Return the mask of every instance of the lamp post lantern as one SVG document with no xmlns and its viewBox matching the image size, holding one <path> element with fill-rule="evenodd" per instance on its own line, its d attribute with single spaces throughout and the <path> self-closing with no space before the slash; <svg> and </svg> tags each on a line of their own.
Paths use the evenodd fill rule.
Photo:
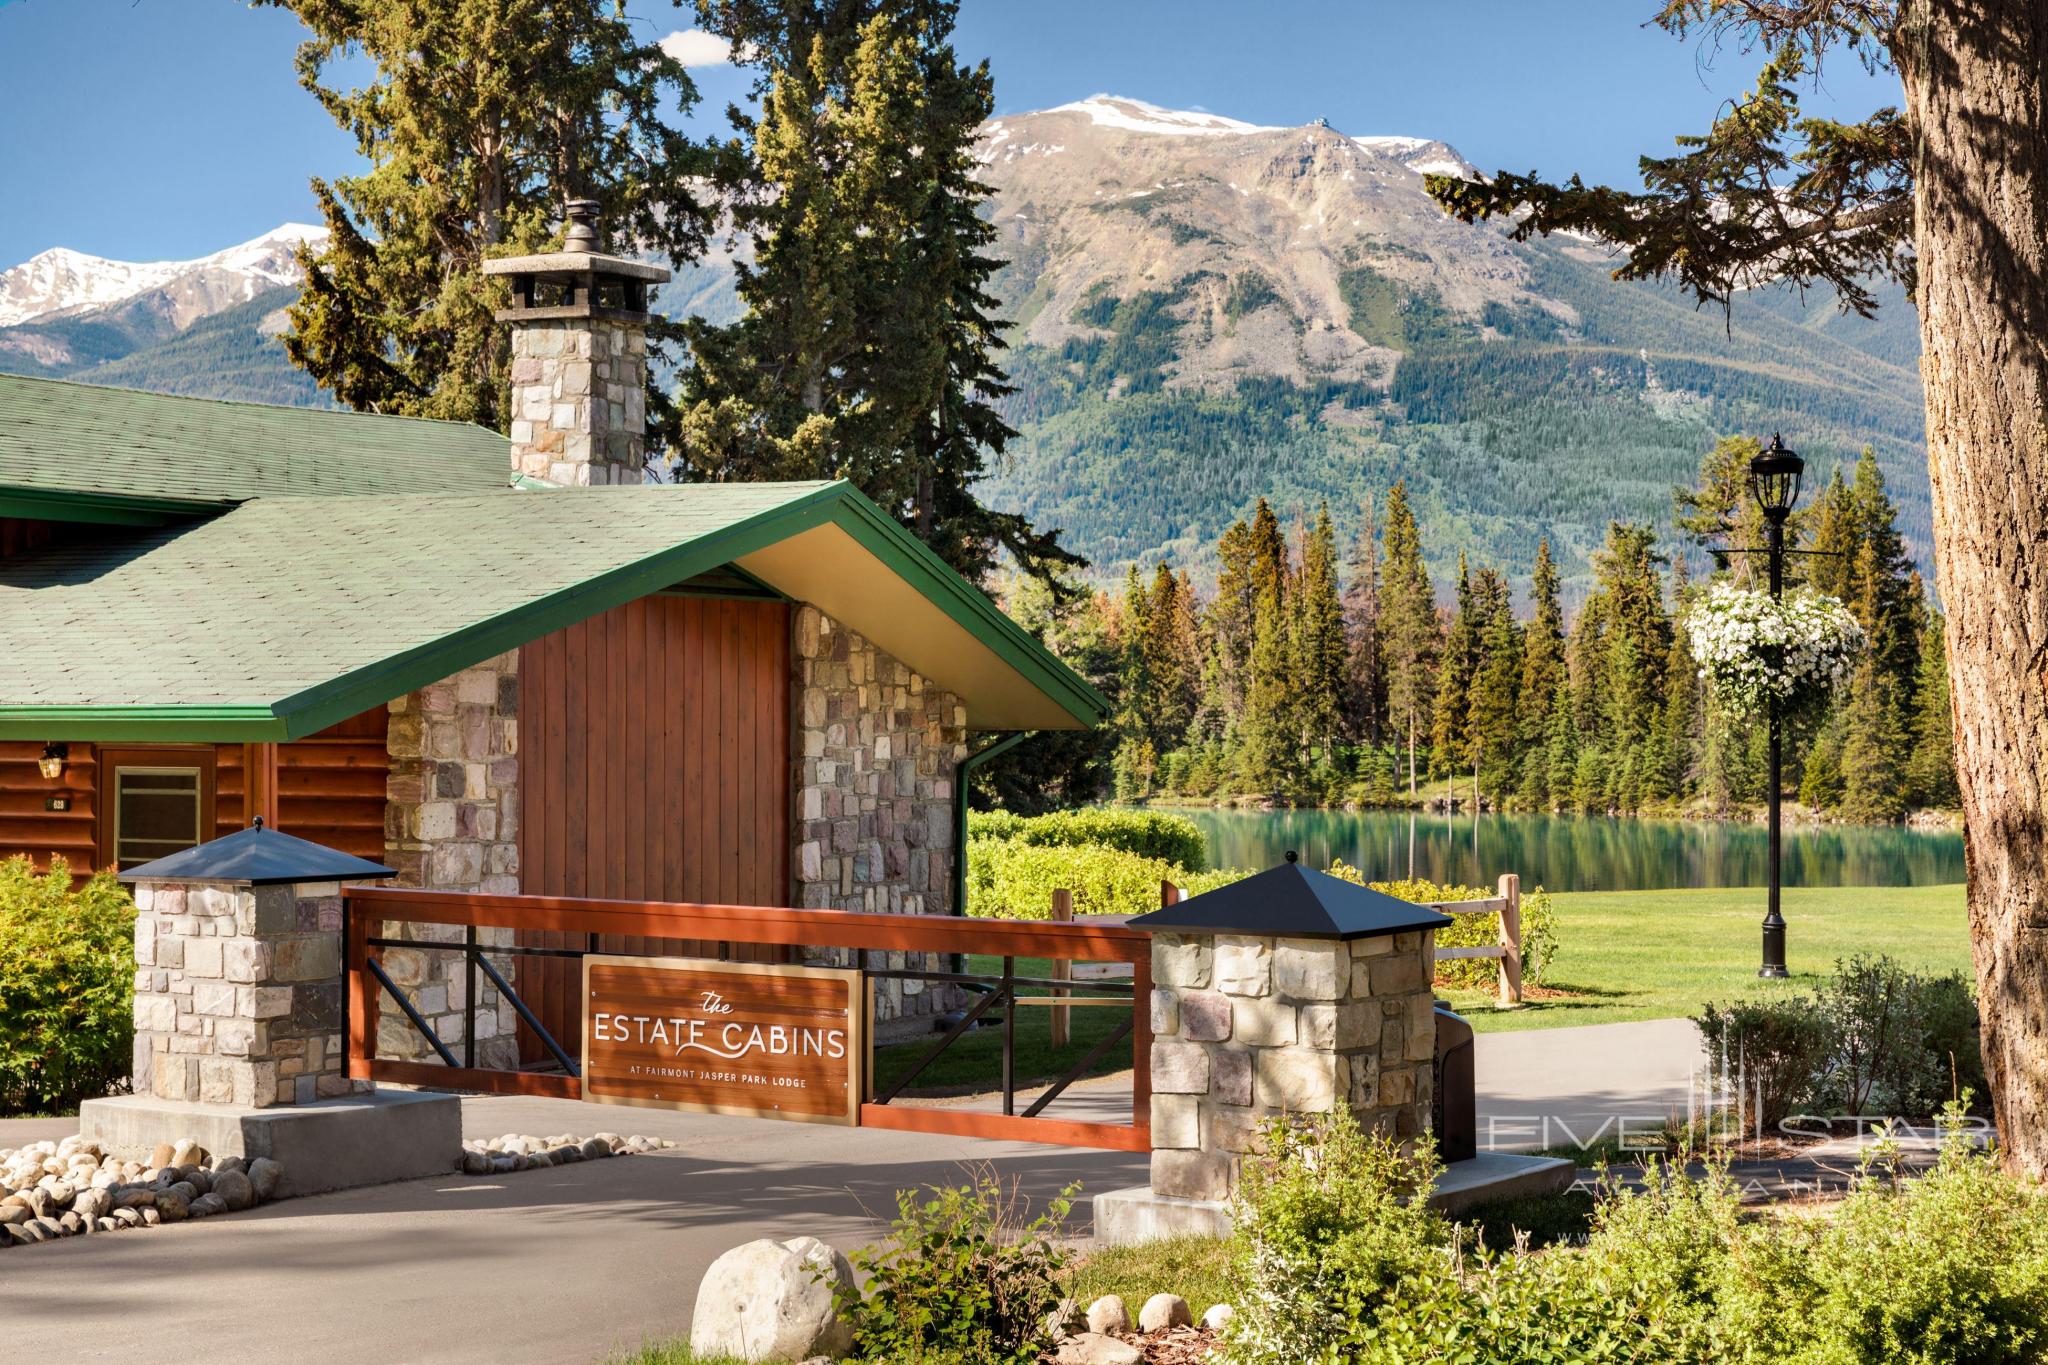
<svg viewBox="0 0 2048 1365">
<path fill-rule="evenodd" d="M 1766 520 L 1769 590 L 1775 602 L 1783 594 L 1784 526 L 1797 499 L 1805 462 L 1785 445 L 1775 432 L 1769 445 L 1751 460 L 1749 470 L 1750 490 Z M 1781 789 L 1782 734 L 1779 704 L 1774 698 L 1769 707 L 1768 868 L 1767 912 L 1762 924 L 1762 962 L 1758 975 L 1767 979 L 1788 977 L 1785 958 L 1786 924 L 1781 912 Z"/>
</svg>

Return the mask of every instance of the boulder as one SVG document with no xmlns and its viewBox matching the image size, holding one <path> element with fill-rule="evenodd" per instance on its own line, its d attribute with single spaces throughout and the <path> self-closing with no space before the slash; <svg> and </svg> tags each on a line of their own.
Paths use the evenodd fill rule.
<svg viewBox="0 0 2048 1365">
<path fill-rule="evenodd" d="M 598 1137 L 592 1137 L 584 1141 L 581 1145 L 581 1150 L 585 1158 L 592 1160 L 611 1157 L 613 1153 L 610 1144 Z"/>
<path fill-rule="evenodd" d="M 266 1157 L 260 1157 L 249 1163 L 247 1173 L 257 1199 L 266 1202 L 278 1196 L 282 1175 L 282 1167 L 278 1162 Z"/>
<path fill-rule="evenodd" d="M 207 1154 L 196 1139 L 188 1138 L 179 1141 L 174 1145 L 169 1164 L 181 1167 L 201 1165 L 206 1160 Z"/>
<path fill-rule="evenodd" d="M 247 1172 L 247 1163 L 243 1157 L 237 1156 L 231 1156 L 218 1159 L 214 1164 L 213 1169 L 216 1176 L 230 1171 L 243 1173 Z"/>
<path fill-rule="evenodd" d="M 152 1210 L 161 1222 L 174 1222 L 183 1220 L 189 1216 L 191 1202 L 186 1193 L 190 1186 L 174 1185 L 157 1191 Z"/>
<path fill-rule="evenodd" d="M 246 1174 L 237 1170 L 216 1172 L 210 1196 L 220 1199 L 227 1210 L 240 1211 L 252 1207 L 256 1201 L 253 1186 Z"/>
<path fill-rule="evenodd" d="M 489 1174 L 492 1168 L 492 1158 L 485 1153 L 476 1151 L 465 1151 L 459 1165 L 462 1172 L 469 1175 L 482 1175 Z"/>
<path fill-rule="evenodd" d="M 228 1211 L 228 1207 L 224 1199 L 218 1193 L 210 1192 L 194 1199 L 191 1203 L 189 1209 L 190 1216 L 196 1218 L 210 1216 Z"/>
<path fill-rule="evenodd" d="M 147 1165 L 153 1169 L 160 1169 L 173 1164 L 175 1149 L 170 1143 L 159 1143 L 153 1149 Z"/>
<path fill-rule="evenodd" d="M 154 1204 L 157 1196 L 157 1190 L 147 1186 L 122 1187 L 112 1198 L 116 1209 L 149 1207 Z"/>
<path fill-rule="evenodd" d="M 761 1239 L 733 1248 L 713 1262 L 698 1289 L 690 1339 L 691 1349 L 700 1356 L 728 1356 L 747 1362 L 799 1362 L 818 1354 L 836 1357 L 851 1349 L 853 1333 L 838 1315 L 834 1289 L 853 1285 L 852 1269 L 846 1257 L 815 1238 L 801 1237 L 784 1242 Z"/>
<path fill-rule="evenodd" d="M 1160 1293 L 1149 1297 L 1139 1312 L 1139 1329 L 1147 1333 L 1192 1325 L 1193 1318 L 1186 1300 L 1170 1293 Z"/>
<path fill-rule="evenodd" d="M 1234 1310 L 1229 1303 L 1217 1303 L 1208 1308 L 1200 1319 L 1200 1324 L 1206 1331 L 1219 1332 L 1225 1328 L 1234 1316 Z"/>
<path fill-rule="evenodd" d="M 1053 1359 L 1054 1365 L 1141 1365 L 1144 1356 L 1139 1349 L 1114 1337 L 1091 1331 L 1070 1337 L 1061 1343 Z"/>
<path fill-rule="evenodd" d="M 77 1195 L 71 1205 L 72 1211 L 95 1220 L 108 1216 L 111 1212 L 113 1201 L 111 1196 L 105 1188 L 88 1188 Z"/>
<path fill-rule="evenodd" d="M 1091 1303 L 1086 1310 L 1086 1326 L 1089 1333 L 1099 1335 L 1129 1331 L 1131 1326 L 1129 1314 L 1120 1296 L 1112 1294 L 1100 1297 Z"/>
</svg>

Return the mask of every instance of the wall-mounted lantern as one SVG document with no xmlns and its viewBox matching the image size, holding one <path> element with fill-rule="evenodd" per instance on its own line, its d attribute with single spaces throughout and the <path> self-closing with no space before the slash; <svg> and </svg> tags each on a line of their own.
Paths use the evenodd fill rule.
<svg viewBox="0 0 2048 1365">
<path fill-rule="evenodd" d="M 38 762 L 38 768 L 44 778 L 54 780 L 61 778 L 68 755 L 68 745 L 58 742 L 46 743 Z"/>
</svg>

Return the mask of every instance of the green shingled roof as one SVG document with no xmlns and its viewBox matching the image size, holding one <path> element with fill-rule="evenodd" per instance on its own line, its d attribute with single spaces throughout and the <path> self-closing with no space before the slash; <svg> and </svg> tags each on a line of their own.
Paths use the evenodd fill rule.
<svg viewBox="0 0 2048 1365">
<path fill-rule="evenodd" d="M 509 461 L 504 437 L 470 424 L 199 399 L 0 374 L 0 515 L 153 524 L 265 496 L 485 492 L 507 486 Z"/>
<path fill-rule="evenodd" d="M 223 741 L 296 739 L 571 623 L 735 560 L 764 577 L 779 572 L 843 620 L 965 700 L 975 729 L 1070 728 L 1100 720 L 1107 703 L 886 515 L 843 482 L 254 499 L 208 521 L 127 532 L 114 541 L 57 547 L 0 564 L 0 738 Z M 804 580 L 829 555 L 838 581 Z"/>
</svg>

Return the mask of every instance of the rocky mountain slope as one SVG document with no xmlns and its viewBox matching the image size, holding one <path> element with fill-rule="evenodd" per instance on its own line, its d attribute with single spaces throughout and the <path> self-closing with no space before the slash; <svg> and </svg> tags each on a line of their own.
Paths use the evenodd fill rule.
<svg viewBox="0 0 2048 1365">
<path fill-rule="evenodd" d="M 1425 173 L 1477 174 L 1453 147 L 1421 137 L 1353 136 L 1320 123 L 1274 128 L 1109 95 L 990 121 L 980 147 L 1006 267 L 995 284 L 1011 322 L 1009 418 L 1020 431 L 989 495 L 1064 531 L 1104 581 L 1162 557 L 1205 570 L 1220 532 L 1264 494 L 1289 518 L 1328 502 L 1348 536 L 1366 494 L 1407 478 L 1442 587 L 1460 551 L 1523 575 L 1542 535 L 1554 539 L 1570 584 L 1582 587 L 1610 517 L 1669 524 L 1672 486 L 1687 482 L 1719 433 L 1783 433 L 1807 457 L 1815 484 L 1869 442 L 1881 457 L 1915 553 L 1926 562 L 1929 538 L 1916 317 L 1894 289 L 1877 321 L 1841 316 L 1828 297 L 1745 295 L 1727 317 L 1658 287 L 1615 283 L 1606 251 L 1573 239 L 1514 245 L 1498 227 L 1450 221 L 1424 194 Z M 322 402 L 274 340 L 295 279 L 289 247 L 314 230 L 290 226 L 199 261 L 130 266 L 53 251 L 0 275 L 0 369 L 281 402 Z M 725 319 L 736 313 L 729 251 L 722 247 L 661 291 L 658 308 Z"/>
</svg>

